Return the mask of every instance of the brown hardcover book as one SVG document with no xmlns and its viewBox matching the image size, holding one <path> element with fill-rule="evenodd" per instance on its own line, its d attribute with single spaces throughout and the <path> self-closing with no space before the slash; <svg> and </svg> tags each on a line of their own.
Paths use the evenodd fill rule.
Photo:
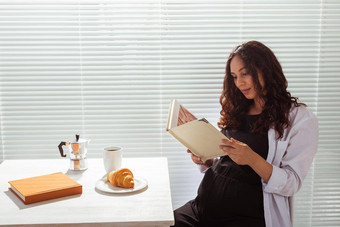
<svg viewBox="0 0 340 227">
<path fill-rule="evenodd" d="M 81 185 L 63 173 L 59 172 L 56 173 L 17 180 L 9 181 L 10 187 L 9 189 L 20 199 L 26 204 L 30 204 L 33 203 L 66 196 L 78 194 L 82 194 L 82 185 Z"/>
</svg>

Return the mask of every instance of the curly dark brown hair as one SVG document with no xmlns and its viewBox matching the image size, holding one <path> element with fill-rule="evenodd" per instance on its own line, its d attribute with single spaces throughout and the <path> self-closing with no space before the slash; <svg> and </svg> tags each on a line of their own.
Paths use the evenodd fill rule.
<svg viewBox="0 0 340 227">
<path fill-rule="evenodd" d="M 287 89 L 288 84 L 283 72 L 280 64 L 273 52 L 266 46 L 260 42 L 256 41 L 249 41 L 234 48 L 227 59 L 225 75 L 223 86 L 223 90 L 220 97 L 220 103 L 222 107 L 220 120 L 217 125 L 222 129 L 231 128 L 239 128 L 244 117 L 248 112 L 250 107 L 254 102 L 254 100 L 248 100 L 235 85 L 230 69 L 230 61 L 236 56 L 241 58 L 247 71 L 252 77 L 255 88 L 265 103 L 261 114 L 259 118 L 251 128 L 252 132 L 256 133 L 265 134 L 270 127 L 274 127 L 278 134 L 278 138 L 282 138 L 284 129 L 290 124 L 289 119 L 289 112 L 292 105 L 298 106 L 306 104 L 299 103 L 297 97 L 292 97 L 290 93 Z M 262 88 L 258 78 L 258 69 L 262 73 L 265 82 Z"/>
</svg>

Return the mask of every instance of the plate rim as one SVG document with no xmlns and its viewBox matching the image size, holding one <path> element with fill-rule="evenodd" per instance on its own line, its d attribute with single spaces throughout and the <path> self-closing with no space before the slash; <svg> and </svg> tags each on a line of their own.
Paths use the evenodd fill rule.
<svg viewBox="0 0 340 227">
<path fill-rule="evenodd" d="M 110 190 L 106 190 L 98 186 L 99 183 L 104 182 L 104 184 L 108 184 L 106 181 L 107 178 L 105 174 L 103 177 L 96 181 L 95 188 L 100 191 L 103 192 L 114 194 L 123 194 L 136 192 L 141 190 L 147 187 L 148 186 L 148 182 L 144 177 L 138 176 L 134 176 L 134 179 L 137 180 L 141 181 L 142 183 L 140 187 L 141 188 L 134 189 L 136 188 L 129 189 L 131 188 L 126 188 L 124 191 L 124 188 L 122 188 L 123 190 L 118 191 Z"/>
</svg>

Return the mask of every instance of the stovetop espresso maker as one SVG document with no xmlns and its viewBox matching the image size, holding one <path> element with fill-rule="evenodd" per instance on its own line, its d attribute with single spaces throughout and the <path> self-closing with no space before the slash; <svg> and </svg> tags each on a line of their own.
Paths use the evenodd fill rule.
<svg viewBox="0 0 340 227">
<path fill-rule="evenodd" d="M 66 157 L 66 154 L 64 154 L 63 146 L 67 146 L 70 160 L 70 165 L 69 169 L 72 170 L 84 170 L 88 168 L 88 164 L 86 155 L 87 153 L 87 148 L 90 141 L 90 140 L 79 138 L 79 135 L 76 135 L 76 139 L 72 142 L 63 142 L 62 140 L 58 146 L 60 153 L 61 157 Z"/>
</svg>

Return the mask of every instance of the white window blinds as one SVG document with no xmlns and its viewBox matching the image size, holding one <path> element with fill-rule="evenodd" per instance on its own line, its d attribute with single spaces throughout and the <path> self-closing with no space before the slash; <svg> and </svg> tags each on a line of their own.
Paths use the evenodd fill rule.
<svg viewBox="0 0 340 227">
<path fill-rule="evenodd" d="M 340 81 L 340 1 L 315 0 L 285 1 L 203 1 L 195 0 L 179 1 L 163 0 L 145 1 L 84 0 L 46 1 L 1 0 L 0 7 L 0 159 L 33 158 L 59 158 L 57 146 L 60 141 L 73 139 L 75 133 L 91 139 L 89 157 L 101 157 L 102 148 L 107 145 L 119 145 L 125 148 L 125 157 L 168 156 L 174 209 L 195 196 L 198 185 L 202 177 L 181 145 L 165 132 L 165 127 L 170 99 L 176 98 L 198 117 L 205 117 L 215 125 L 218 120 L 220 108 L 218 101 L 223 79 L 226 58 L 233 47 L 242 42 L 250 40 L 260 40 L 273 49 L 282 64 L 292 94 L 307 104 L 318 117 L 320 130 L 319 149 L 311 170 L 300 192 L 295 197 L 295 226 L 340 226 L 340 218 L 340 109 L 339 93 Z"/>
</svg>

